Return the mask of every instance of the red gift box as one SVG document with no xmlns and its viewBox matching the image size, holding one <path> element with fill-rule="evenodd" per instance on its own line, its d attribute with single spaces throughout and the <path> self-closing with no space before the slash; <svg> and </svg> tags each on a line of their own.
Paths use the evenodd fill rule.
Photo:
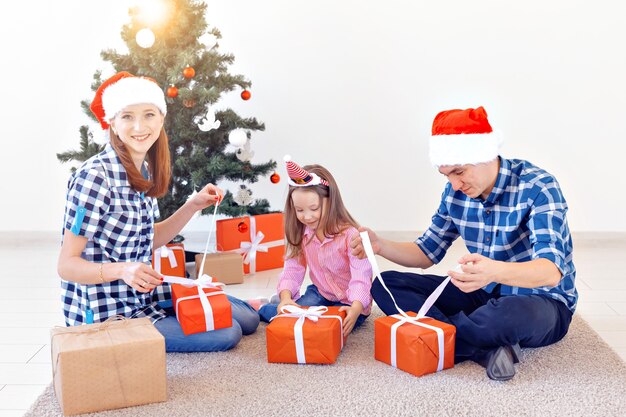
<svg viewBox="0 0 626 417">
<path fill-rule="evenodd" d="M 168 244 L 154 250 L 152 258 L 152 266 L 155 271 L 163 275 L 182 277 L 186 277 L 185 253 L 183 244 L 179 243 L 177 244 Z"/>
<path fill-rule="evenodd" d="M 340 307 L 299 307 L 290 305 L 283 308 L 285 312 L 274 317 L 266 328 L 266 338 L 268 362 L 273 363 L 334 364 L 343 347 L 344 340 L 343 333 L 343 321 L 346 316 L 346 311 L 339 311 Z"/>
<path fill-rule="evenodd" d="M 178 284 L 171 284 L 172 292 L 172 300 L 176 313 L 177 318 L 182 328 L 184 334 L 187 335 L 230 327 L 232 326 L 232 308 L 230 302 L 222 289 L 212 284 L 197 280 L 190 280 L 189 286 Z"/>
<path fill-rule="evenodd" d="M 427 317 L 423 317 L 419 319 L 409 318 L 399 314 L 375 319 L 375 358 L 390 365 L 416 376 L 420 376 L 454 367 L 455 326 Z M 414 312 L 407 312 L 409 316 L 416 316 Z"/>
<path fill-rule="evenodd" d="M 218 250 L 226 252 L 237 252 L 242 254 L 244 258 L 244 270 L 245 274 L 282 267 L 284 263 L 284 236 L 283 213 L 271 213 L 260 215 L 221 220 L 216 222 L 216 237 Z"/>
</svg>

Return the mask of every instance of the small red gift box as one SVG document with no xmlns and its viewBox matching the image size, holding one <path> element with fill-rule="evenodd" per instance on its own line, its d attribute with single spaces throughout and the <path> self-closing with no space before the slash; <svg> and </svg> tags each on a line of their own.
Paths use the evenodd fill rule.
<svg viewBox="0 0 626 417">
<path fill-rule="evenodd" d="M 177 244 L 168 244 L 158 248 L 153 252 L 152 261 L 152 266 L 155 271 L 163 275 L 182 277 L 186 277 L 185 258 L 185 253 L 183 244 L 179 243 Z"/>
<path fill-rule="evenodd" d="M 198 280 L 189 280 L 191 286 L 176 284 L 171 284 L 172 290 L 172 300 L 176 313 L 177 318 L 185 335 L 187 335 L 219 329 L 224 328 L 232 327 L 232 308 L 230 302 L 222 289 L 210 283 L 198 282 Z"/>
<path fill-rule="evenodd" d="M 409 319 L 402 315 L 398 314 L 375 319 L 375 358 L 390 365 L 414 375 L 419 376 L 454 367 L 454 352 L 456 328 L 452 325 L 427 317 L 416 319 Z M 416 313 L 409 312 L 406 314 L 416 316 Z"/>
<path fill-rule="evenodd" d="M 216 230 L 217 250 L 227 252 L 237 252 L 244 255 L 244 273 L 249 273 L 283 267 L 284 261 L 284 238 L 283 213 L 271 213 L 260 215 L 221 220 L 216 222 Z"/>
<path fill-rule="evenodd" d="M 285 312 L 274 317 L 266 328 L 266 338 L 268 362 L 273 363 L 330 364 L 335 363 L 337 358 L 343 347 L 344 340 L 343 333 L 343 321 L 347 315 L 345 311 L 339 311 L 339 307 L 298 307 L 290 305 L 283 308 Z"/>
</svg>

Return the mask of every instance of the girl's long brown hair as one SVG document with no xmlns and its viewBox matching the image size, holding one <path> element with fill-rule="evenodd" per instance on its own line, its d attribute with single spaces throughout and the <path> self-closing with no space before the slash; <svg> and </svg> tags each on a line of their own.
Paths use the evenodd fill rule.
<svg viewBox="0 0 626 417">
<path fill-rule="evenodd" d="M 128 180 L 132 188 L 140 192 L 145 192 L 147 196 L 154 197 L 161 197 L 167 193 L 171 176 L 170 154 L 167 135 L 163 127 L 157 140 L 148 151 L 147 156 L 150 179 L 146 179 L 136 167 L 129 152 L 124 144 L 110 127 L 109 132 L 111 144 L 119 158 L 125 169 L 127 174 Z"/>
<path fill-rule="evenodd" d="M 301 167 L 310 173 L 314 173 L 329 182 L 329 186 L 319 185 L 304 187 L 298 187 L 290 186 L 288 193 L 284 211 L 284 222 L 285 234 L 287 242 L 287 258 L 298 257 L 302 253 L 303 245 L 309 242 L 303 242 L 303 234 L 306 227 L 297 218 L 293 204 L 292 195 L 295 190 L 301 190 L 315 193 L 319 196 L 322 212 L 318 226 L 323 232 L 324 236 L 331 237 L 340 233 L 348 226 L 359 227 L 358 223 L 354 219 L 345 207 L 335 179 L 327 169 L 319 165 L 306 165 Z M 326 197 L 326 204 L 323 202 Z"/>
</svg>

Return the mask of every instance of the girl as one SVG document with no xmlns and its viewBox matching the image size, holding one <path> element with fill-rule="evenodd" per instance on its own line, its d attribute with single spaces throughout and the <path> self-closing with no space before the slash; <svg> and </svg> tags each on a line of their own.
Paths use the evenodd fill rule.
<svg viewBox="0 0 626 417">
<path fill-rule="evenodd" d="M 263 306 L 258 310 L 262 320 L 269 321 L 283 306 L 290 305 L 315 306 L 344 306 L 340 309 L 348 312 L 343 327 L 344 336 L 348 335 L 354 327 L 360 326 L 370 313 L 372 300 L 370 293 L 372 270 L 368 261 L 351 255 L 349 244 L 354 237 L 358 236 L 357 223 L 344 206 L 337 184 L 328 170 L 319 165 L 297 166 L 287 155 L 285 159 L 287 166 L 289 188 L 284 214 L 287 255 L 277 288 L 278 300 L 274 296 L 272 302 Z M 300 289 L 308 266 L 311 283 L 300 297 Z"/>
<path fill-rule="evenodd" d="M 170 178 L 170 156 L 167 136 L 163 127 L 167 109 L 163 91 L 153 80 L 120 72 L 103 83 L 97 91 L 91 106 L 92 111 L 108 134 L 109 141 L 102 152 L 86 161 L 69 179 L 61 251 L 58 262 L 58 272 L 62 280 L 62 298 L 67 326 L 103 321 L 112 316 L 149 317 L 165 338 L 166 350 L 183 352 L 227 350 L 235 346 L 243 334 L 253 333 L 260 322 L 257 313 L 247 303 L 229 296 L 232 305 L 233 327 L 191 335 L 185 337 L 172 309 L 164 310 L 157 301 L 171 302 L 170 286 L 162 283 L 162 276 L 150 267 L 152 249 L 166 244 L 178 233 L 197 211 L 217 203 L 224 192 L 210 183 L 165 221 L 154 223 L 159 214 L 156 198 L 166 194 Z"/>
</svg>

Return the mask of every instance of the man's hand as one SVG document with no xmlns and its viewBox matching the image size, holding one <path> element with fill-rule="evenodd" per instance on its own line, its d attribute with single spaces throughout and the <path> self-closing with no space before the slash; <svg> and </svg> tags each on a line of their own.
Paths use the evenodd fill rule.
<svg viewBox="0 0 626 417">
<path fill-rule="evenodd" d="M 447 271 L 452 283 L 462 291 L 467 293 L 475 291 L 493 282 L 497 282 L 500 272 L 502 262 L 493 260 L 484 256 L 477 254 L 469 254 L 462 257 L 459 261 L 463 272 L 451 271 Z"/>
<path fill-rule="evenodd" d="M 363 310 L 363 305 L 358 301 L 354 301 L 351 306 L 342 306 L 338 311 L 347 311 L 347 315 L 343 323 L 343 334 L 344 338 L 350 334 L 356 323 L 356 321 L 362 312 Z"/>
<path fill-rule="evenodd" d="M 363 259 L 367 257 L 363 245 L 360 235 L 356 235 L 350 242 L 349 245 L 351 249 L 351 254 L 359 258 L 359 259 Z M 380 250 L 380 242 L 378 237 L 371 229 L 363 227 L 359 227 L 358 230 L 360 232 L 366 232 L 368 233 L 374 254 L 379 254 Z"/>
</svg>

